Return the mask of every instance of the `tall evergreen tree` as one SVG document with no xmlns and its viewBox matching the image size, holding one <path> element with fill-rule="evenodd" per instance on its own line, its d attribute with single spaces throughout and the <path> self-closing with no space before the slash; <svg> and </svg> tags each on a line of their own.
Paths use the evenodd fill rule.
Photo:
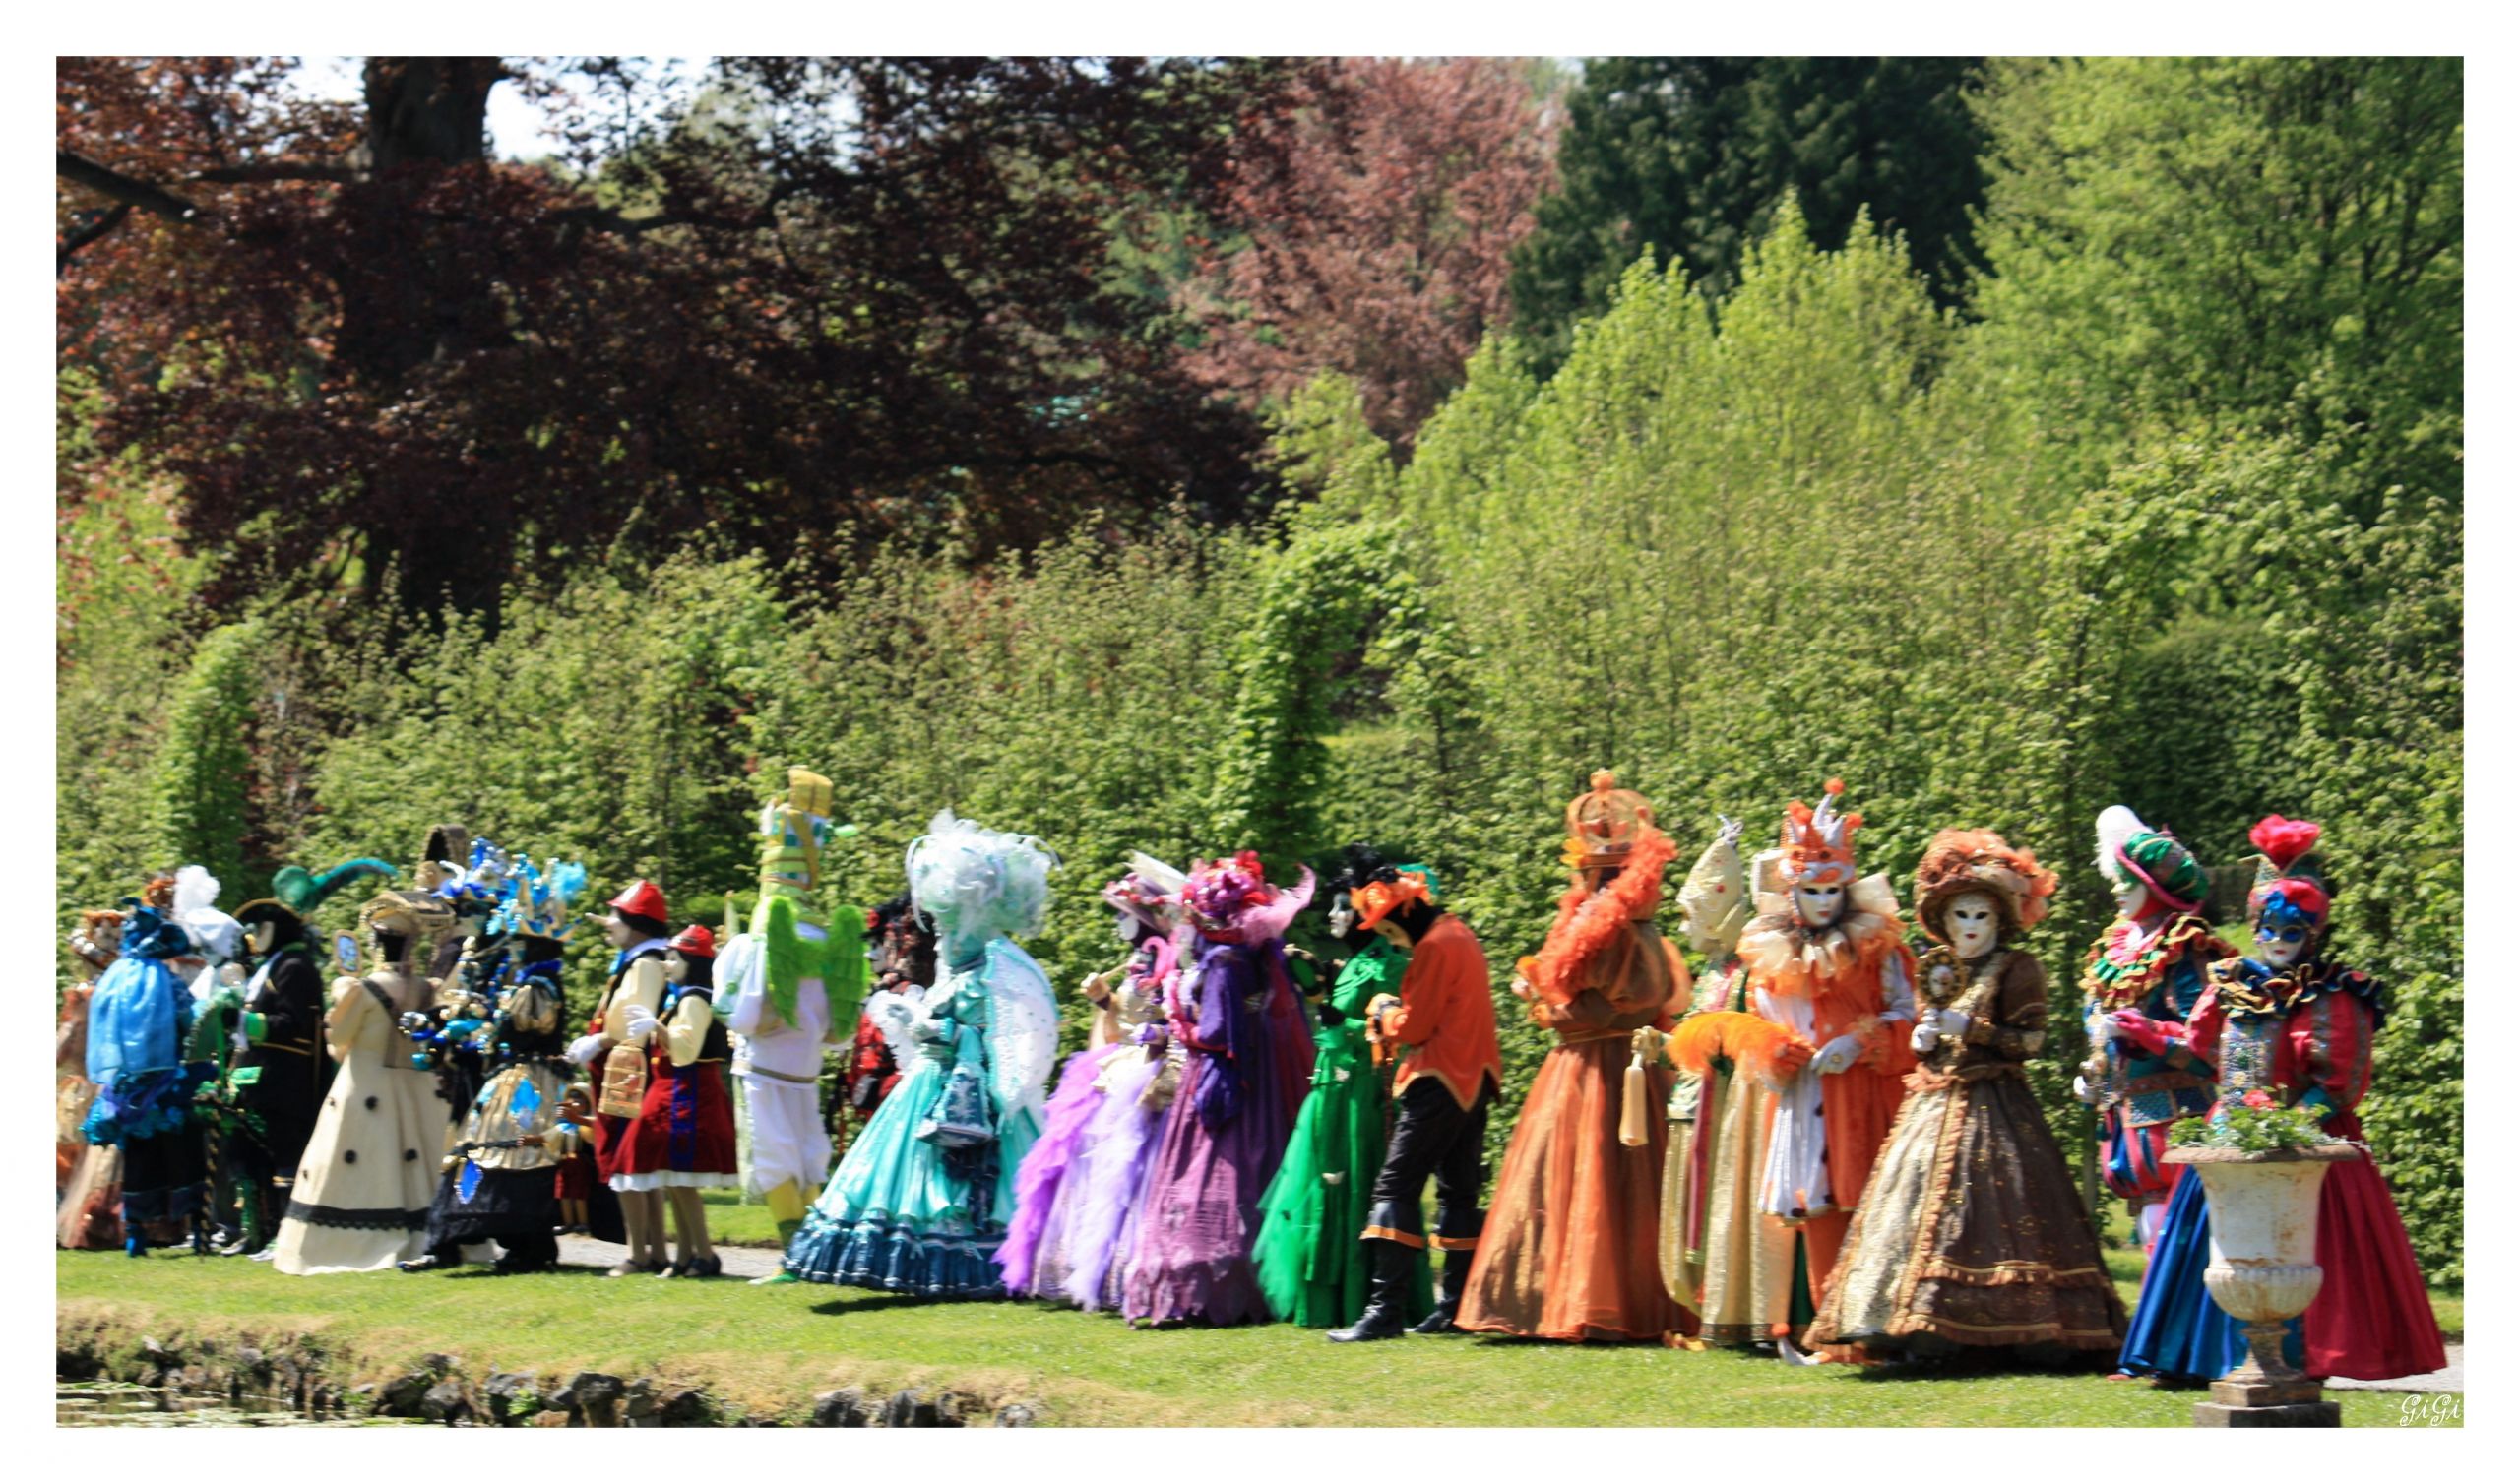
<svg viewBox="0 0 2520 1484">
<path fill-rule="evenodd" d="M 1983 200 L 1982 131 L 1965 98 L 1979 72 L 1977 58 L 1591 58 L 1569 98 L 1558 157 L 1562 191 L 1541 202 L 1537 228 L 1518 250 L 1510 286 L 1516 321 L 1547 365 L 1563 357 L 1575 320 L 1600 312 L 1623 270 L 1651 245 L 1659 267 L 1677 259 L 1695 282 L 1719 297 L 1735 281 L 1744 245 L 1765 234 L 1787 190 L 1798 196 L 1812 242 L 1828 251 L 1841 247 L 1859 209 L 1879 227 L 1905 234 L 1910 259 L 1942 304 L 1955 304 L 1977 260 L 1969 215 Z"/>
</svg>

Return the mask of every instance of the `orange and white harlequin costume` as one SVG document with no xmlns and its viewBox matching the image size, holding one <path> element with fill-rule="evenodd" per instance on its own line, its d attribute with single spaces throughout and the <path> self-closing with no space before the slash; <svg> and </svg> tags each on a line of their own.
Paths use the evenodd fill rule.
<svg viewBox="0 0 2520 1484">
<path fill-rule="evenodd" d="M 1893 890 L 1883 874 L 1858 877 L 1851 841 L 1862 816 L 1835 812 L 1842 783 L 1833 778 L 1817 811 L 1796 800 L 1788 807 L 1779 851 L 1761 856 L 1755 874 L 1758 913 L 1738 944 L 1751 1013 L 1786 1034 L 1752 1069 L 1777 1093 L 1756 1205 L 1763 1218 L 1796 1229 L 1806 1248 L 1808 1283 L 1813 1296 L 1824 1290 L 1878 1151 L 1904 1097 L 1903 1080 L 1917 1063 L 1908 1039 L 1915 1016 L 1913 969 Z M 1844 890 L 1833 920 L 1814 927 L 1797 904 L 1796 888 Z M 1791 1265 L 1773 1275 L 1767 1310 L 1780 1339 L 1793 1307 Z"/>
</svg>

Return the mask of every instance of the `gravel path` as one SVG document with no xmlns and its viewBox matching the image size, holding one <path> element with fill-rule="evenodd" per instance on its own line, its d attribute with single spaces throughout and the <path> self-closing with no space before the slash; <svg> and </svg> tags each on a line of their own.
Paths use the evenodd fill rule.
<svg viewBox="0 0 2520 1484">
<path fill-rule="evenodd" d="M 2447 1363 L 2444 1369 L 2426 1375 L 2375 1381 L 2333 1379 L 2324 1384 L 2328 1389 L 2426 1393 L 2464 1393 L 2464 1349 L 2463 1342 L 2454 1341 L 2444 1344 Z"/>
<path fill-rule="evenodd" d="M 777 1249 L 718 1245 L 714 1250 L 724 1263 L 724 1275 L 727 1279 L 767 1276 L 779 1270 L 781 1255 Z M 622 1260 L 626 1250 L 621 1246 L 582 1236 L 564 1236 L 559 1239 L 560 1261 L 565 1266 L 608 1268 Z"/>
</svg>

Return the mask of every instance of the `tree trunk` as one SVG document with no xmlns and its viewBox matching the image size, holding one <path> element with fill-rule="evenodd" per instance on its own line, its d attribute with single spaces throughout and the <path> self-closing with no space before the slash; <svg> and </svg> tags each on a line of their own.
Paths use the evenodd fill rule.
<svg viewBox="0 0 2520 1484">
<path fill-rule="evenodd" d="M 425 404 L 429 380 L 469 356 L 506 344 L 510 338 L 477 273 L 477 259 L 451 240 L 466 231 L 459 196 L 452 205 L 457 219 L 439 220 L 449 203 L 432 200 L 450 172 L 487 166 L 486 105 L 490 90 L 508 74 L 496 57 L 373 57 L 364 66 L 367 169 L 363 179 L 345 188 L 339 207 L 349 230 L 336 366 L 381 406 Z M 443 601 L 469 612 L 494 613 L 511 556 L 507 530 L 483 524 L 504 502 L 469 499 L 467 470 L 451 461 L 427 460 L 363 470 L 366 548 L 371 575 L 390 562 L 398 572 L 403 607 L 425 625 Z"/>
</svg>

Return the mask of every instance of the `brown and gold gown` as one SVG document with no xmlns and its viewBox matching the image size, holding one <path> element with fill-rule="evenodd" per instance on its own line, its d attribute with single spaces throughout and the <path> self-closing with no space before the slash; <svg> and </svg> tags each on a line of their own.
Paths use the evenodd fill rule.
<svg viewBox="0 0 2520 1484">
<path fill-rule="evenodd" d="M 2048 1010 L 2045 973 L 2029 953 L 2002 948 L 1972 961 L 1937 947 L 1921 960 L 1921 982 L 1946 964 L 1961 985 L 1950 1005 L 1970 1017 L 1965 1033 L 1939 1036 L 1908 1080 L 1910 1091 L 1876 1161 L 1844 1249 L 1804 1339 L 1807 1345 L 1858 1344 L 1876 1352 L 1949 1353 L 1954 1346 L 2031 1346 L 2114 1354 L 2125 1332 L 2126 1313 L 2108 1274 L 2093 1226 L 2077 1195 L 2073 1176 L 2025 1079 L 2024 1064 L 2043 1045 Z"/>
</svg>

